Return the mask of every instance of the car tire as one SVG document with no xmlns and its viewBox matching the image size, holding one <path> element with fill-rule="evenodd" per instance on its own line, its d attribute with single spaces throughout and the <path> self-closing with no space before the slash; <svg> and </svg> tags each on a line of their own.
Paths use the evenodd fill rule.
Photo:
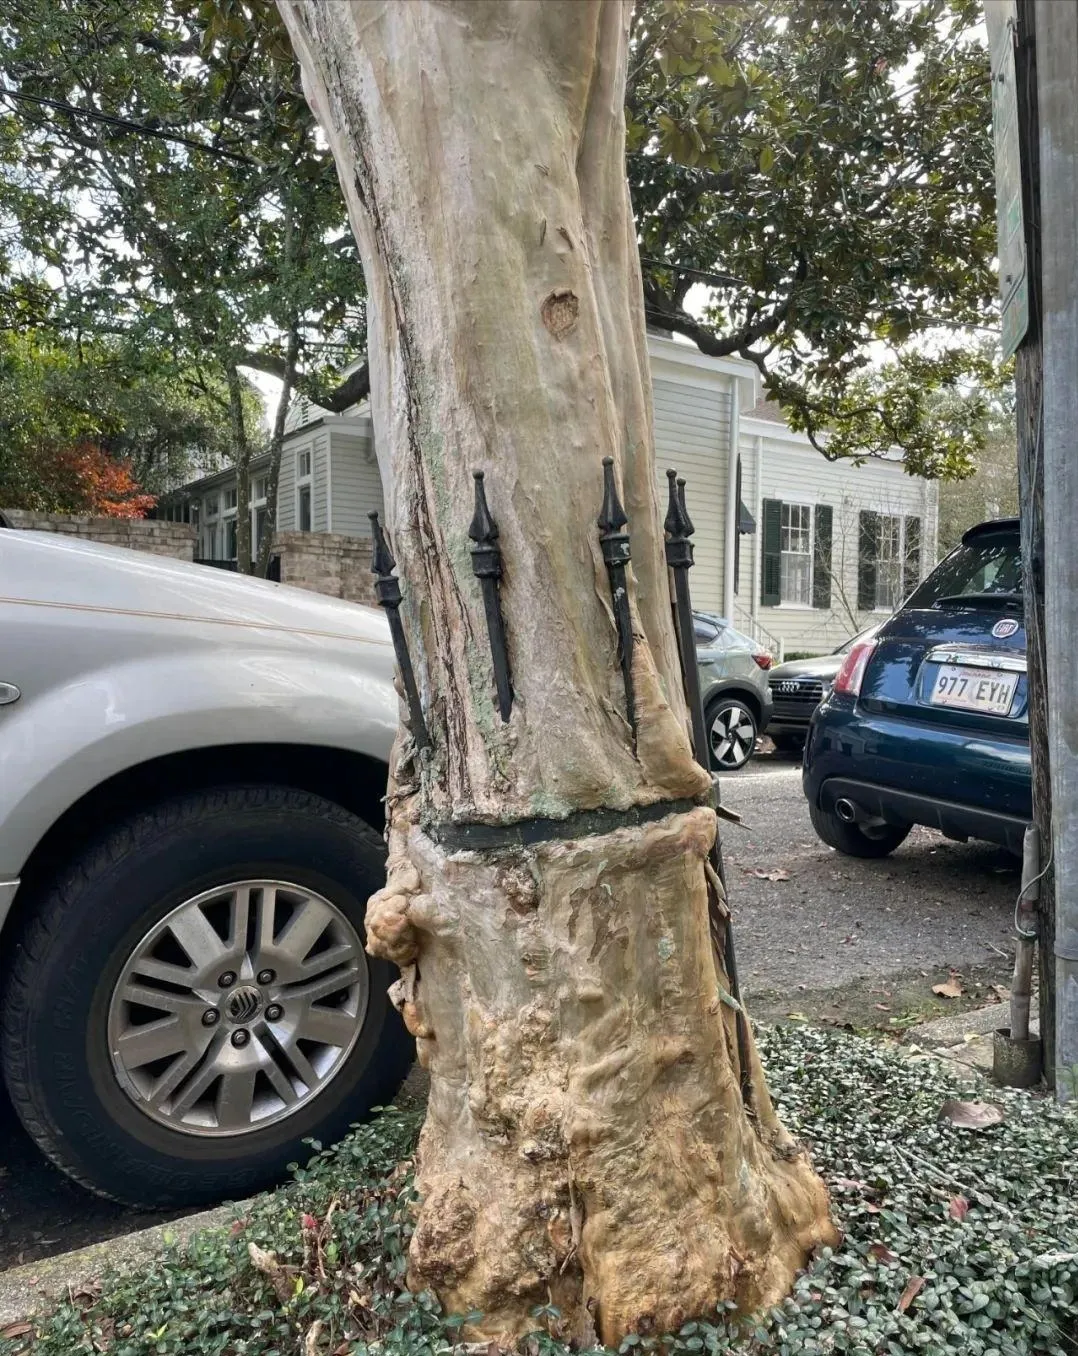
<svg viewBox="0 0 1078 1356">
<path fill-rule="evenodd" d="M 859 825 L 841 820 L 838 816 L 810 802 L 809 807 L 810 818 L 817 835 L 825 844 L 849 856 L 871 859 L 883 858 L 892 852 L 906 839 L 912 828 L 911 824 L 897 825 L 887 824 L 875 829 L 866 830 Z"/>
<path fill-rule="evenodd" d="M 705 713 L 705 720 L 708 737 L 711 766 L 716 771 L 738 771 L 748 763 L 755 752 L 758 735 L 757 719 L 751 708 L 741 698 L 720 695 L 710 702 Z"/>
<path fill-rule="evenodd" d="M 395 1094 L 414 1060 L 414 1046 L 386 994 L 396 974 L 387 962 L 363 955 L 365 899 L 384 881 L 384 847 L 379 835 L 344 809 L 315 795 L 280 786 L 235 786 L 188 794 L 134 815 L 89 848 L 39 900 L 17 940 L 3 995 L 3 1064 L 7 1087 L 20 1119 L 34 1141 L 59 1168 L 96 1193 L 132 1205 L 179 1206 L 244 1196 L 281 1179 L 290 1163 L 306 1156 L 305 1140 L 331 1143 Z M 200 1005 L 217 1001 L 204 987 L 219 962 L 217 943 L 243 953 L 212 1022 Z M 136 1063 L 148 1040 L 166 1043 L 146 1026 L 153 1019 L 171 1043 L 188 1042 L 170 1061 Z M 176 1060 L 195 1068 L 179 1092 L 154 1102 L 150 1093 L 172 1080 Z M 196 953 L 211 957 L 188 989 L 169 978 Z M 183 997 L 154 998 L 149 1019 L 139 1002 L 148 984 Z M 281 973 L 262 968 L 256 981 L 247 974 L 256 957 L 277 955 Z M 213 1068 L 249 1058 L 264 1061 L 260 1067 L 213 1075 Z M 181 1104 L 212 1074 L 206 1099 L 181 1112 Z M 282 995 L 279 1003 L 257 987 L 273 977 Z M 200 1025 L 217 1044 L 199 1053 Z M 181 935 L 198 943 L 173 955 Z M 306 943 L 325 917 L 325 931 Z M 147 981 L 145 965 L 161 973 Z"/>
</svg>

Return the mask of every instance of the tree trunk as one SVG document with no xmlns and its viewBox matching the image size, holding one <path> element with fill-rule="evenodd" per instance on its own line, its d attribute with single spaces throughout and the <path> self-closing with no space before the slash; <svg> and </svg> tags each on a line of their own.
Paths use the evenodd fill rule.
<svg viewBox="0 0 1078 1356">
<path fill-rule="evenodd" d="M 636 243 L 623 166 L 627 5 L 611 0 L 564 3 L 281 3 L 312 101 L 333 147 L 370 289 L 371 400 L 392 542 L 405 590 L 403 612 L 431 745 L 421 750 L 403 729 L 390 773 L 388 885 L 368 903 L 368 947 L 402 967 L 396 995 L 432 1080 L 417 1169 L 421 1206 L 410 1254 L 410 1284 L 435 1289 L 450 1310 L 482 1312 L 481 1333 L 504 1336 L 534 1328 L 533 1307 L 553 1303 L 579 1339 L 672 1329 L 730 1297 L 745 1309 L 779 1299 L 814 1246 L 834 1240 L 824 1188 L 775 1118 L 753 1053 L 751 1115 L 741 1105 L 733 1011 L 709 943 L 705 863 L 716 829 L 708 776 L 694 763 L 686 731 L 653 462 L 649 374 Z M 608 582 L 597 538 L 604 455 L 612 455 L 631 527 L 636 731 L 629 726 Z M 501 587 L 515 702 L 508 722 L 499 718 L 480 586 L 472 571 L 468 537 L 475 471 L 482 469 L 505 563 Z"/>
<path fill-rule="evenodd" d="M 230 418 L 235 466 L 237 474 L 236 544 L 237 552 L 237 571 L 249 575 L 252 571 L 252 560 L 250 522 L 250 474 L 251 446 L 247 432 L 243 404 L 243 379 L 236 365 L 230 362 L 227 371 Z"/>
<path fill-rule="evenodd" d="M 299 348 L 298 320 L 294 320 L 289 332 L 280 395 L 270 439 L 270 463 L 267 476 L 266 517 L 254 571 L 258 577 L 265 578 L 268 572 L 276 533 L 278 489 L 287 415 L 295 385 Z"/>
</svg>

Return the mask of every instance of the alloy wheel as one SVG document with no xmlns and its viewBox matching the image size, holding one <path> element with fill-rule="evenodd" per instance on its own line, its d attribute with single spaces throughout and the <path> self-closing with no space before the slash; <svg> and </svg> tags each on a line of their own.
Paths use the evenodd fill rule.
<svg viewBox="0 0 1078 1356">
<path fill-rule="evenodd" d="M 217 887 L 183 902 L 147 932 L 128 957 L 114 988 L 108 1012 L 108 1040 L 113 1071 L 124 1092 L 146 1115 L 176 1131 L 194 1135 L 235 1135 L 260 1130 L 301 1110 L 339 1073 L 363 1028 L 369 996 L 368 969 L 359 932 L 336 905 L 307 888 L 277 880 L 244 880 Z"/>
<path fill-rule="evenodd" d="M 722 770 L 738 770 L 746 764 L 754 751 L 757 734 L 756 725 L 751 713 L 738 702 L 718 707 L 711 721 L 709 735 L 713 763 Z"/>
</svg>

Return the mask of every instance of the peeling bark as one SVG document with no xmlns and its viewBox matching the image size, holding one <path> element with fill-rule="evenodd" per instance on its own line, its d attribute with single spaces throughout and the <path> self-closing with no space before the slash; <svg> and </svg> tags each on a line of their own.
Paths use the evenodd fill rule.
<svg viewBox="0 0 1078 1356">
<path fill-rule="evenodd" d="M 434 1288 L 450 1309 L 482 1311 L 481 1332 L 504 1337 L 533 1328 L 532 1308 L 553 1301 L 581 1340 L 668 1329 L 730 1297 L 747 1309 L 780 1298 L 814 1246 L 834 1239 L 823 1185 L 774 1117 L 753 1051 L 753 1115 L 742 1107 L 733 1014 L 707 931 L 705 859 L 715 830 L 707 777 L 692 759 L 680 682 L 653 469 L 650 392 L 639 268 L 623 163 L 623 111 L 628 8 L 617 0 L 391 3 L 374 0 L 280 0 L 312 102 L 332 144 L 369 282 L 372 404 L 393 549 L 405 587 L 406 626 L 433 748 L 420 754 L 402 729 L 391 774 L 388 883 L 368 904 L 368 947 L 402 967 L 394 994 L 432 1074 L 430 1108 L 419 1151 L 420 1212 L 411 1252 L 410 1283 Z M 596 532 L 604 455 L 612 456 L 630 520 L 637 742 L 628 727 L 608 584 Z M 504 560 L 501 590 L 515 697 L 508 723 L 498 716 L 480 589 L 469 567 L 472 471 L 483 470 Z M 446 827 L 565 820 L 592 811 L 635 811 L 640 822 L 568 839 L 546 826 L 544 841 L 450 851 Z"/>
</svg>

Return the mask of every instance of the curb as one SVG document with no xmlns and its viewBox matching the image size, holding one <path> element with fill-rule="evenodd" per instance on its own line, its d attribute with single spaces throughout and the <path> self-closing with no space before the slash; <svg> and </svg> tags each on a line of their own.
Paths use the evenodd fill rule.
<svg viewBox="0 0 1078 1356">
<path fill-rule="evenodd" d="M 64 1296 L 92 1283 L 108 1270 L 125 1271 L 146 1262 L 171 1245 L 185 1245 L 195 1233 L 211 1230 L 228 1230 L 235 1219 L 243 1217 L 246 1201 L 226 1204 L 159 1225 L 0 1272 L 0 1328 L 31 1318 Z"/>
</svg>

